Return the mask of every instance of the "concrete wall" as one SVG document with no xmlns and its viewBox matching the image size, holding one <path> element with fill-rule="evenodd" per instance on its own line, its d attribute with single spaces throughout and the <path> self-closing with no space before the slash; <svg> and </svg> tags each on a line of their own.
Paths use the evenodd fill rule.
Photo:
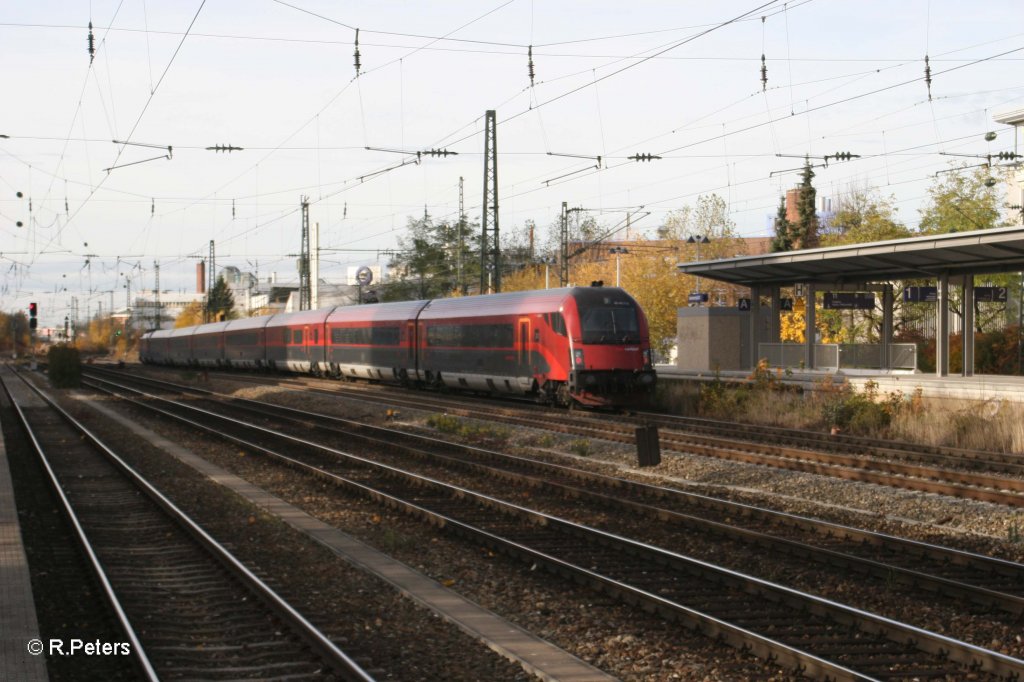
<svg viewBox="0 0 1024 682">
<path fill-rule="evenodd" d="M 749 313 L 732 308 L 718 307 L 679 308 L 677 323 L 678 351 L 676 365 L 679 369 L 712 372 L 718 370 L 724 371 L 745 369 L 747 364 L 745 356 L 747 329 Z"/>
</svg>

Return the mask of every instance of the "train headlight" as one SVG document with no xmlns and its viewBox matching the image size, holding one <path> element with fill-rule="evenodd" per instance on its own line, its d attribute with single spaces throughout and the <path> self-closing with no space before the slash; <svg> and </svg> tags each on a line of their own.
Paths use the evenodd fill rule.
<svg viewBox="0 0 1024 682">
<path fill-rule="evenodd" d="M 574 366 L 582 369 L 584 366 L 584 353 L 583 349 L 574 349 L 573 354 L 573 360 Z"/>
<path fill-rule="evenodd" d="M 652 364 L 652 354 L 650 349 L 644 349 L 642 354 L 644 365 L 649 366 Z"/>
<path fill-rule="evenodd" d="M 597 381 L 597 377 L 592 374 L 587 374 L 585 377 L 585 382 L 588 386 L 592 386 L 596 385 Z"/>
<path fill-rule="evenodd" d="M 639 376 L 638 381 L 641 386 L 650 386 L 654 384 L 655 378 L 653 374 L 648 373 L 644 373 Z"/>
</svg>

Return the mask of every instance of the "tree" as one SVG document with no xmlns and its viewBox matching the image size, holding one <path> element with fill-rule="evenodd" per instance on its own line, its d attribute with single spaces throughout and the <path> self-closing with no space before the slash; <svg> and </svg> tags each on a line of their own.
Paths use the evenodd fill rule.
<svg viewBox="0 0 1024 682">
<path fill-rule="evenodd" d="M 999 183 L 989 186 L 990 169 L 983 167 L 971 169 L 961 167 L 937 176 L 929 190 L 929 201 L 921 211 L 920 232 L 924 234 L 935 234 L 970 231 L 1006 226 L 1010 224 L 1001 217 L 1000 206 L 1004 198 Z"/>
<path fill-rule="evenodd" d="M 853 189 L 838 200 L 838 208 L 826 227 L 821 230 L 820 236 L 821 246 L 833 246 L 871 242 L 910 237 L 912 234 L 909 228 L 899 221 L 893 197 L 883 198 L 874 189 Z"/>
<path fill-rule="evenodd" d="M 237 319 L 238 315 L 234 309 L 235 303 L 233 295 L 222 275 L 217 280 L 213 288 L 208 292 L 207 305 L 207 309 L 210 321 L 215 321 L 233 319 Z"/>
<path fill-rule="evenodd" d="M 698 198 L 694 206 L 687 206 L 669 213 L 657 232 L 658 241 L 631 240 L 627 243 L 628 253 L 620 256 L 621 284 L 638 302 L 647 316 L 652 347 L 664 356 L 676 342 L 678 309 L 687 305 L 687 294 L 696 288 L 695 277 L 679 274 L 676 267 L 679 260 L 696 260 L 696 245 L 685 242 L 689 236 L 707 236 L 710 241 L 700 246 L 700 260 L 734 256 L 743 250 L 742 241 L 737 237 L 735 225 L 729 217 L 726 203 L 721 197 L 711 194 Z M 609 284 L 615 281 L 615 259 L 608 254 L 609 244 L 600 242 L 600 236 L 608 232 L 589 219 L 580 219 L 579 232 L 571 232 L 577 228 L 574 219 L 570 224 L 571 234 L 585 239 L 588 234 L 596 235 L 585 242 L 589 246 L 583 254 L 571 261 L 570 278 L 572 282 L 586 284 L 600 279 Z M 504 278 L 503 285 L 506 292 L 544 288 L 545 264 L 536 263 Z M 553 286 L 557 286 L 557 264 L 549 266 Z M 558 253 L 555 241 L 546 252 L 550 254 Z"/>
<path fill-rule="evenodd" d="M 921 211 L 920 230 L 922 234 L 938 234 L 981 230 L 1009 226 L 1010 222 L 1003 217 L 1000 208 L 1004 200 L 1003 184 L 991 182 L 991 169 L 984 167 L 972 168 L 957 167 L 948 172 L 938 174 L 928 191 L 929 201 Z M 988 304 L 983 307 L 974 302 L 975 314 L 975 330 L 981 332 L 999 330 L 1004 324 L 1007 304 Z M 1007 273 L 985 275 L 985 285 L 1005 286 L 1015 290 L 1019 285 L 1017 275 Z M 954 289 L 950 296 L 951 309 L 958 315 L 963 307 L 962 295 Z"/>
<path fill-rule="evenodd" d="M 22 310 L 12 314 L 0 313 L 0 350 L 7 352 L 12 351 L 20 355 L 26 352 L 30 344 L 30 332 L 28 318 Z"/>
<path fill-rule="evenodd" d="M 800 248 L 805 249 L 818 247 L 820 242 L 819 237 L 819 224 L 816 209 L 816 190 L 812 183 L 815 174 L 810 163 L 809 159 L 805 159 L 805 165 L 802 172 L 797 203 L 798 220 L 796 226 L 795 236 Z"/>
<path fill-rule="evenodd" d="M 699 196 L 694 207 L 688 206 L 669 212 L 657 232 L 659 238 L 669 243 L 681 245 L 686 244 L 689 238 L 708 237 L 708 244 L 702 241 L 700 260 L 705 260 L 733 256 L 743 248 L 743 242 L 737 235 L 735 223 L 729 216 L 727 203 L 715 193 Z M 693 245 L 687 247 L 694 259 L 698 256 Z"/>
<path fill-rule="evenodd" d="M 175 321 L 174 328 L 181 328 L 202 324 L 204 320 L 204 307 L 202 303 L 198 301 L 194 301 L 185 307 L 177 317 Z"/>
<path fill-rule="evenodd" d="M 771 252 L 780 252 L 792 250 L 794 245 L 794 234 L 795 226 L 788 220 L 786 206 L 786 200 L 784 195 L 780 199 L 779 207 L 773 225 L 775 233 L 771 243 Z"/>
<path fill-rule="evenodd" d="M 400 250 L 394 255 L 389 263 L 391 270 L 389 281 L 379 287 L 384 301 L 407 300 L 443 297 L 459 290 L 458 274 L 459 240 L 459 222 L 442 221 L 436 224 L 428 214 L 419 219 L 408 218 L 407 234 L 398 238 Z M 464 219 L 462 230 L 462 280 L 467 287 L 480 278 L 478 225 Z"/>
</svg>

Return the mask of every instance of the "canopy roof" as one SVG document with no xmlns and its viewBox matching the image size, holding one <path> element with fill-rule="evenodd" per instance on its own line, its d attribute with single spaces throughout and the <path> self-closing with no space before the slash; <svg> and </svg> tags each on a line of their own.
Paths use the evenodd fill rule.
<svg viewBox="0 0 1024 682">
<path fill-rule="evenodd" d="M 797 283 L 849 284 L 925 278 L 936 279 L 940 275 L 980 274 L 1024 270 L 1024 226 L 924 236 L 904 239 L 816 249 L 811 249 L 710 261 L 677 264 L 678 272 L 745 286 L 787 285 Z"/>
</svg>

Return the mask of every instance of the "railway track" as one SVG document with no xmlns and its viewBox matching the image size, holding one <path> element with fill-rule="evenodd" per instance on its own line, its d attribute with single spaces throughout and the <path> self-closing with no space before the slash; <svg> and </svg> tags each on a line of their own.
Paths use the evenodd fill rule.
<svg viewBox="0 0 1024 682">
<path fill-rule="evenodd" d="M 635 428 L 642 424 L 659 426 L 661 451 L 699 455 L 888 486 L 1020 507 L 1024 505 L 1024 456 L 897 444 L 843 436 L 833 441 L 831 436 L 767 427 L 757 440 L 749 440 L 761 427 L 652 414 L 624 416 L 550 410 L 524 404 L 514 407 L 433 394 L 408 392 L 378 386 L 356 387 L 313 379 L 278 379 L 275 383 L 379 404 L 383 398 L 391 406 L 422 410 L 431 409 L 459 416 L 553 431 L 559 433 L 628 444 L 635 443 Z M 231 374 L 231 379 L 266 384 L 267 378 Z M 734 426 L 744 437 L 721 435 Z M 777 444 L 767 441 L 777 437 Z"/>
<path fill-rule="evenodd" d="M 198 525 L 43 392 L 5 368 L 1 381 L 52 483 L 53 488 L 124 635 L 122 654 L 134 657 L 141 679 L 186 678 L 372 680 L 369 675 Z"/>
<path fill-rule="evenodd" d="M 395 453 L 404 456 L 410 467 L 423 460 L 435 466 L 430 475 L 441 476 L 455 468 L 484 474 L 528 488 L 547 487 L 565 497 L 592 500 L 600 504 L 616 506 L 633 513 L 714 534 L 786 554 L 809 558 L 822 564 L 841 565 L 891 581 L 920 587 L 929 592 L 963 599 L 1016 616 L 1024 615 L 1024 565 L 983 555 L 851 527 L 683 491 L 628 480 L 477 447 L 455 444 L 431 437 L 363 424 L 347 419 L 217 394 L 202 389 L 145 379 L 141 384 L 217 400 L 210 403 L 212 409 L 232 408 L 237 416 L 276 420 L 275 428 L 300 428 L 309 435 L 320 434 L 338 444 L 387 450 L 391 463 Z"/>
<path fill-rule="evenodd" d="M 691 626 L 810 673 L 835 679 L 864 679 L 944 675 L 955 678 L 971 667 L 998 677 L 1019 674 L 1024 662 L 869 614 L 657 548 L 583 526 L 391 466 L 386 466 L 307 439 L 298 439 L 270 426 L 253 427 L 198 406 L 206 401 L 190 397 L 187 406 L 152 397 L 162 411 L 287 464 L 405 510 L 491 546 L 525 558 L 687 622 Z M 651 503 L 679 495 L 678 505 L 695 508 L 702 504 L 698 497 L 604 477 L 602 484 L 631 508 L 682 523 L 716 524 L 708 519 L 696 520 Z M 559 472 L 569 484 L 537 479 L 540 468 L 551 472 L 564 468 L 507 458 L 503 476 L 511 477 L 516 466 L 528 468 L 532 485 L 563 486 L 563 492 L 583 496 L 598 478 L 567 470 Z M 865 543 L 868 533 L 824 525 L 800 530 L 815 537 L 831 533 L 860 538 L 851 544 L 888 543 L 886 551 L 896 555 L 912 547 L 917 554 L 926 554 L 924 545 L 877 536 Z M 350 444 L 356 437 L 394 446 L 404 435 L 349 424 L 343 436 Z M 448 448 L 461 452 L 466 467 L 480 467 L 483 458 L 490 468 L 500 457 L 474 448 Z M 936 565 L 954 558 L 962 564 L 978 562 L 961 573 L 974 572 L 987 558 L 949 551 Z M 306 413 L 290 415 L 287 431 L 294 432 L 296 419 L 306 428 L 322 420 Z M 806 520 L 779 514 L 768 523 L 807 527 Z M 707 506 L 725 514 L 736 513 L 738 506 L 705 499 Z M 281 417 L 283 409 L 249 405 L 248 409 L 260 409 L 262 418 Z M 991 560 L 986 572 L 1008 571 L 1016 565 Z M 787 610 L 816 614 L 807 625 Z M 765 517 L 773 513 L 746 507 L 744 514 Z M 968 589 L 979 594 L 990 588 L 977 586 Z M 940 577 L 948 589 L 957 581 Z M 915 641 L 916 652 L 908 652 L 908 641 Z M 1018 577 L 1002 577 L 1004 582 L 1020 581 Z M 752 538 L 758 533 L 732 531 Z M 988 599 L 996 598 L 996 592 L 990 589 Z M 290 457 L 279 453 L 288 448 Z"/>
</svg>

